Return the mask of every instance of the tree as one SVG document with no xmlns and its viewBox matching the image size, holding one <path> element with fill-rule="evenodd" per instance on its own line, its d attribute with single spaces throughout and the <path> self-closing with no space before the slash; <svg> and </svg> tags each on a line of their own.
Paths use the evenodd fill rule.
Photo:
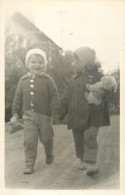
<svg viewBox="0 0 125 195">
<path fill-rule="evenodd" d="M 64 56 L 60 54 L 56 55 L 54 55 L 52 56 L 52 60 L 48 65 L 48 71 L 51 76 L 52 76 L 57 86 L 60 96 L 60 98 L 62 98 L 63 92 L 65 88 L 71 79 L 73 74 L 71 66 L 72 56 L 72 52 L 66 52 Z"/>
<path fill-rule="evenodd" d="M 117 89 L 116 93 L 113 93 L 109 100 L 110 102 L 111 107 L 115 109 L 116 113 L 119 113 L 120 111 L 120 71 L 119 67 L 115 69 L 109 73 L 109 75 L 114 77 L 116 79 L 117 85 Z"/>
<path fill-rule="evenodd" d="M 25 57 L 26 53 L 29 49 L 36 48 L 40 48 L 44 51 L 46 52 L 48 60 L 47 69 L 49 73 L 53 78 L 56 84 L 59 91 L 60 97 L 61 97 L 65 87 L 71 78 L 72 77 L 71 66 L 70 67 L 71 61 L 71 53 L 70 55 L 66 52 L 66 56 L 62 56 L 62 53 L 57 50 L 57 47 L 48 40 L 47 41 L 43 40 L 43 41 L 38 39 L 35 35 L 35 32 L 31 32 L 27 33 L 27 36 L 13 32 L 10 28 L 6 28 L 5 31 L 5 120 L 7 121 L 10 119 L 11 115 L 11 110 L 14 96 L 17 85 L 18 82 L 22 75 L 23 75 L 27 72 L 25 65 Z"/>
<path fill-rule="evenodd" d="M 7 27 L 5 30 L 5 120 L 8 121 L 11 116 L 11 109 L 14 96 L 16 87 L 19 80 L 22 75 L 25 74 L 26 70 L 25 65 L 24 67 L 25 57 L 24 58 L 26 51 L 24 47 L 22 45 L 23 41 L 23 37 L 16 34 L 9 29 Z"/>
</svg>

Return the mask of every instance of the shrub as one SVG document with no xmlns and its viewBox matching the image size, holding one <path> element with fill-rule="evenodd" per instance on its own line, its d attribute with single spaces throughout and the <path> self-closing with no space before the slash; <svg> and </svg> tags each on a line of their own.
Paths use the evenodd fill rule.
<svg viewBox="0 0 125 195">
<path fill-rule="evenodd" d="M 119 67 L 113 70 L 113 71 L 109 73 L 109 75 L 114 77 L 116 79 L 117 85 L 117 89 L 116 93 L 113 93 L 110 97 L 109 99 L 110 105 L 111 110 L 110 108 L 112 115 L 114 113 L 119 114 L 120 112 L 120 71 Z"/>
<path fill-rule="evenodd" d="M 70 62 L 70 55 L 62 56 L 62 54 L 57 51 L 57 48 L 54 48 L 54 45 L 51 45 L 51 52 L 50 49 L 50 44 L 47 40 L 46 42 L 41 40 L 41 41 L 35 38 L 33 38 L 33 33 L 29 33 L 29 35 L 25 36 L 18 34 L 14 33 L 11 29 L 6 28 L 5 33 L 5 121 L 9 121 L 9 120 L 11 116 L 11 110 L 16 88 L 20 77 L 26 73 L 25 63 L 25 59 L 26 51 L 30 49 L 35 47 L 40 48 L 46 52 L 48 58 L 49 57 L 51 53 L 51 59 L 47 65 L 47 70 L 49 73 L 53 78 L 56 84 L 59 91 L 60 96 L 61 98 L 64 89 L 68 82 L 71 77 Z"/>
</svg>

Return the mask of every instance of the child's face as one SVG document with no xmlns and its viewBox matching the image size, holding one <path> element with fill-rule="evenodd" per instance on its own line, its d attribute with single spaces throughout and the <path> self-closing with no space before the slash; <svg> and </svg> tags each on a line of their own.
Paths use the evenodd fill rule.
<svg viewBox="0 0 125 195">
<path fill-rule="evenodd" d="M 98 70 L 98 68 L 92 64 L 88 64 L 85 66 L 85 70 L 88 72 L 93 72 L 94 70 Z"/>
<path fill-rule="evenodd" d="M 43 71 L 45 67 L 45 63 L 43 57 L 41 55 L 37 54 L 34 54 L 30 56 L 27 64 L 27 67 L 31 73 L 36 74 L 42 73 L 40 72 Z"/>
</svg>

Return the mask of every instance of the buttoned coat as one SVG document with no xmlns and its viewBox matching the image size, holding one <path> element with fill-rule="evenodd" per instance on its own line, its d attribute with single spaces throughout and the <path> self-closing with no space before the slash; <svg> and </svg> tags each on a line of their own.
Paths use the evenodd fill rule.
<svg viewBox="0 0 125 195">
<path fill-rule="evenodd" d="M 27 73 L 29 74 L 24 75 L 20 80 L 17 87 L 13 104 L 12 110 L 12 114 L 15 113 L 19 114 L 22 113 L 22 114 L 26 111 L 33 111 L 39 113 L 44 114 L 48 116 L 51 116 L 55 114 L 59 114 L 60 112 L 60 104 L 58 92 L 55 84 L 53 80 L 48 74 L 44 73 L 34 76 L 34 75 Z"/>
</svg>

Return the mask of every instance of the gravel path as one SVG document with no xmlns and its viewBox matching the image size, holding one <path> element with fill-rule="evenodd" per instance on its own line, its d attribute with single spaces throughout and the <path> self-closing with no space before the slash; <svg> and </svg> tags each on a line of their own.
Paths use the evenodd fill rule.
<svg viewBox="0 0 125 195">
<path fill-rule="evenodd" d="M 43 147 L 39 142 L 38 147 L 38 155 L 35 167 L 34 174 L 30 175 L 25 175 L 22 173 L 24 166 L 24 159 L 23 136 L 23 129 L 13 134 L 9 134 L 9 127 L 6 123 L 5 146 L 5 178 L 6 188 L 35 189 L 72 189 L 76 190 L 81 189 L 119 189 L 119 116 L 111 116 L 111 126 L 107 127 L 100 128 L 97 139 L 98 139 L 99 148 L 98 155 L 98 159 L 101 170 L 99 174 L 93 177 L 86 176 L 85 171 L 78 170 L 78 165 L 79 161 L 75 156 L 75 152 L 72 134 L 70 130 L 68 131 L 65 125 L 60 125 L 54 126 L 54 131 L 55 135 L 54 140 L 54 151 L 55 159 L 52 165 L 45 165 L 45 156 L 44 152 Z"/>
</svg>

